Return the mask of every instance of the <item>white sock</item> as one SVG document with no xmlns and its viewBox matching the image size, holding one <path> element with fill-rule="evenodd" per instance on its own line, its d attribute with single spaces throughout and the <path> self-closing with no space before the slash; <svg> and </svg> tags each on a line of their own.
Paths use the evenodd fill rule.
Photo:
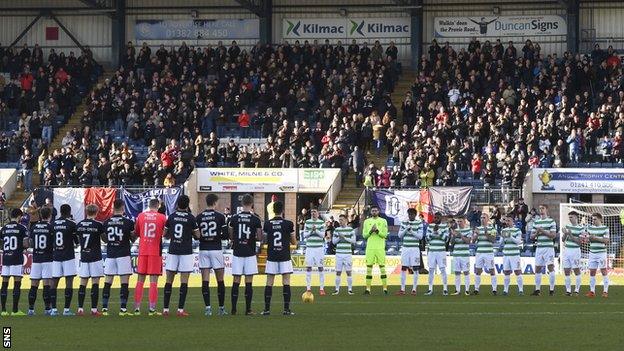
<svg viewBox="0 0 624 351">
<path fill-rule="evenodd" d="M 542 273 L 536 273 L 535 276 L 535 289 L 537 290 L 541 290 L 541 283 Z"/>
<path fill-rule="evenodd" d="M 417 290 L 418 280 L 419 274 L 417 269 L 414 269 L 413 280 L 412 292 Z"/>
<path fill-rule="evenodd" d="M 336 275 L 335 280 L 335 290 L 337 293 L 340 289 L 341 281 L 341 275 Z"/>
<path fill-rule="evenodd" d="M 479 274 L 478 273 L 475 277 L 475 290 L 478 291 L 479 291 L 481 282 L 481 275 Z"/>
<path fill-rule="evenodd" d="M 469 274 L 465 274 L 464 277 L 465 292 L 469 292 L 470 290 L 470 276 Z"/>
<path fill-rule="evenodd" d="M 603 275 L 603 292 L 608 293 L 609 283 L 609 277 L 607 275 Z"/>
<path fill-rule="evenodd" d="M 429 272 L 429 276 L 428 280 L 429 284 L 429 290 L 432 291 L 433 289 L 433 283 L 435 271 L 435 269 L 430 269 Z"/>
<path fill-rule="evenodd" d="M 565 275 L 565 285 L 566 293 L 570 293 L 571 291 L 571 279 L 570 275 Z"/>
<path fill-rule="evenodd" d="M 595 293 L 595 286 L 596 280 L 595 276 L 590 276 L 590 291 Z"/>
<path fill-rule="evenodd" d="M 457 274 L 456 272 L 455 277 L 455 288 L 456 292 L 459 292 L 461 288 L 461 274 Z"/>
<path fill-rule="evenodd" d="M 581 276 L 580 274 L 575 276 L 576 280 L 575 288 L 575 292 L 579 293 L 581 285 Z"/>
<path fill-rule="evenodd" d="M 497 276 L 495 275 L 491 275 L 491 281 L 492 291 L 497 291 Z"/>
<path fill-rule="evenodd" d="M 553 271 L 551 272 L 549 272 L 549 285 L 550 291 L 554 291 L 555 287 L 555 272 Z"/>
<path fill-rule="evenodd" d="M 348 275 L 347 278 L 348 291 L 352 291 L 352 276 L 350 275 Z"/>
<path fill-rule="evenodd" d="M 447 276 L 446 269 L 445 267 L 441 269 L 442 280 L 443 284 L 443 290 L 446 291 L 448 290 L 447 283 Z"/>
<path fill-rule="evenodd" d="M 319 271 L 320 286 L 320 290 L 324 290 L 324 284 L 325 280 L 324 277 L 325 279 L 324 271 Z"/>
<path fill-rule="evenodd" d="M 307 290 L 311 290 L 311 282 L 312 278 L 311 271 L 306 271 L 306 282 Z"/>
<path fill-rule="evenodd" d="M 401 286 L 401 291 L 405 291 L 406 279 L 407 271 L 401 270 L 400 278 Z"/>
<path fill-rule="evenodd" d="M 504 292 L 508 294 L 510 282 L 510 276 L 508 275 L 504 275 Z"/>
<path fill-rule="evenodd" d="M 522 274 L 518 275 L 516 277 L 518 288 L 518 290 L 521 294 L 523 291 L 523 278 Z"/>
</svg>

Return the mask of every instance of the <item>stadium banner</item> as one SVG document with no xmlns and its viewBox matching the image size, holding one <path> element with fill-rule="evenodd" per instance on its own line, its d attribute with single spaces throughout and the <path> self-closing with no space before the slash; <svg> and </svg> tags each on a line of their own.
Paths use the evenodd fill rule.
<svg viewBox="0 0 624 351">
<path fill-rule="evenodd" d="M 532 170 L 532 189 L 534 193 L 615 193 L 619 194 L 624 193 L 624 169 L 620 168 L 601 168 L 597 169 L 587 168 L 536 168 Z"/>
<path fill-rule="evenodd" d="M 282 24 L 283 39 L 374 39 L 397 38 L 411 38 L 411 23 L 409 17 L 366 18 L 293 18 L 283 19 Z"/>
<path fill-rule="evenodd" d="M 462 17 L 434 17 L 434 36 L 440 38 L 494 37 L 523 36 L 562 36 L 567 34 L 567 25 L 566 20 L 563 16 L 553 15 L 531 15 L 527 16 L 484 16 Z"/>
<path fill-rule="evenodd" d="M 102 221 L 112 216 L 114 202 L 116 198 L 116 188 L 110 188 L 92 187 L 90 188 L 54 188 L 52 191 L 52 201 L 56 210 L 60 215 L 60 206 L 64 204 L 70 205 L 72 210 L 72 216 L 75 221 L 79 221 L 85 219 L 85 211 L 86 205 L 95 204 L 100 208 L 96 220 Z"/>
<path fill-rule="evenodd" d="M 399 225 L 401 221 L 407 219 L 407 210 L 414 207 L 428 221 L 430 221 L 430 194 L 428 190 L 404 190 L 382 189 L 372 191 L 372 204 L 379 207 L 381 216 L 387 220 L 389 225 Z"/>
<path fill-rule="evenodd" d="M 136 20 L 134 31 L 136 40 L 186 40 L 209 39 L 255 39 L 259 38 L 259 19 L 197 19 L 195 20 Z"/>
<path fill-rule="evenodd" d="M 181 187 L 173 187 L 171 188 L 165 188 L 153 189 L 139 193 L 132 193 L 125 189 L 122 189 L 121 196 L 124 202 L 126 215 L 134 219 L 142 212 L 148 210 L 149 199 L 158 198 L 165 206 L 166 215 L 170 215 L 171 213 L 175 212 L 178 199 L 183 192 Z"/>
<path fill-rule="evenodd" d="M 431 197 L 431 212 L 434 213 L 440 212 L 444 216 L 455 216 L 467 214 L 470 206 L 472 187 L 431 187 L 429 190 Z"/>
<path fill-rule="evenodd" d="M 298 169 L 298 192 L 311 193 L 326 193 L 338 176 L 340 178 L 340 169 L 336 168 L 312 168 L 308 169 Z"/>
<path fill-rule="evenodd" d="M 278 168 L 199 168 L 197 171 L 197 192 L 297 192 L 298 188 L 298 169 Z"/>
</svg>

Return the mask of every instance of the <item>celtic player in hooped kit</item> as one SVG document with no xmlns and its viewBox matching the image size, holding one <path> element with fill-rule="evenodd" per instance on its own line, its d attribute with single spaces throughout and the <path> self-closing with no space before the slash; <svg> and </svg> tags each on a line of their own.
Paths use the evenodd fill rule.
<svg viewBox="0 0 624 351">
<path fill-rule="evenodd" d="M 571 223 L 567 225 L 561 230 L 563 234 L 562 241 L 564 242 L 565 246 L 562 257 L 562 266 L 565 276 L 565 287 L 567 296 L 572 296 L 571 285 L 571 271 L 573 271 L 576 279 L 575 284 L 574 295 L 578 296 L 581 284 L 581 273 L 580 269 L 581 251 L 580 247 L 581 241 L 581 236 L 585 230 L 584 226 L 579 224 L 578 219 L 578 213 L 574 211 L 568 212 L 568 218 Z"/>
<path fill-rule="evenodd" d="M 501 238 L 502 242 L 504 259 L 503 263 L 504 285 L 503 295 L 509 295 L 510 277 L 512 270 L 516 276 L 519 295 L 523 295 L 523 280 L 520 262 L 520 247 L 522 243 L 522 234 L 519 228 L 516 227 L 511 216 L 507 214 L 502 220 L 505 227 L 502 230 Z"/>
<path fill-rule="evenodd" d="M 475 266 L 475 289 L 473 292 L 474 296 L 479 294 L 481 279 L 481 275 L 484 270 L 491 275 L 492 294 L 497 295 L 497 284 L 496 273 L 494 265 L 494 248 L 493 244 L 496 240 L 496 230 L 490 223 L 490 219 L 487 213 L 483 213 L 481 216 L 481 226 L 477 227 L 473 236 L 472 241 L 477 244 Z"/>
<path fill-rule="evenodd" d="M 540 296 L 542 271 L 546 266 L 549 273 L 549 295 L 554 297 L 555 279 L 554 264 L 555 254 L 553 241 L 556 237 L 556 223 L 553 218 L 549 217 L 548 212 L 548 207 L 545 205 L 539 205 L 539 217 L 535 219 L 533 232 L 529 238 L 537 241 L 537 247 L 535 253 L 535 290 L 531 296 Z"/>
<path fill-rule="evenodd" d="M 304 229 L 305 247 L 306 282 L 307 291 L 311 291 L 312 271 L 313 267 L 318 267 L 320 287 L 319 295 L 323 296 L 325 295 L 324 286 L 324 276 L 324 244 L 326 231 L 326 227 L 323 219 L 319 217 L 318 209 L 313 208 L 311 211 L 311 218 L 305 221 Z"/>
<path fill-rule="evenodd" d="M 464 217 L 460 217 L 457 222 L 457 226 L 452 228 L 451 232 L 451 236 L 453 263 L 453 269 L 455 276 L 455 292 L 450 295 L 455 296 L 461 294 L 461 275 L 464 275 L 464 295 L 470 295 L 470 254 L 469 247 L 472 237 L 472 230 L 466 218 Z"/>
<path fill-rule="evenodd" d="M 428 255 L 429 277 L 429 290 L 425 295 L 429 296 L 433 294 L 433 284 L 436 267 L 439 269 L 442 279 L 443 285 L 443 294 L 444 296 L 448 295 L 446 265 L 446 242 L 449 237 L 449 227 L 447 223 L 441 223 L 442 218 L 440 213 L 435 213 L 433 223 L 429 224 L 427 228 L 426 238 L 428 243 Z"/>
<path fill-rule="evenodd" d="M 28 233 L 27 228 L 18 222 L 23 214 L 21 210 L 17 209 L 13 209 L 11 213 L 11 221 L 0 230 L 0 237 L 3 242 L 2 265 L 2 285 L 0 294 L 2 307 L 1 315 L 5 316 L 9 315 L 6 309 L 6 305 L 8 294 L 9 279 L 13 278 L 13 303 L 12 316 L 22 316 L 26 314 L 18 310 L 19 302 L 21 291 L 21 283 L 24 255 L 24 250 L 29 247 Z"/>
<path fill-rule="evenodd" d="M 336 267 L 335 290 L 333 295 L 338 295 L 340 290 L 342 271 L 346 271 L 348 294 L 353 296 L 352 285 L 352 246 L 356 241 L 356 230 L 349 226 L 346 215 L 340 213 L 339 218 L 339 227 L 335 228 L 332 237 L 332 242 L 336 248 Z"/>
<path fill-rule="evenodd" d="M 193 238 L 199 239 L 200 235 L 195 218 L 189 211 L 189 197 L 185 195 L 181 195 L 178 199 L 176 211 L 168 216 L 165 227 L 164 237 L 171 240 L 170 241 L 165 267 L 166 271 L 166 283 L 164 287 L 164 295 L 163 316 L 168 316 L 170 300 L 172 292 L 172 285 L 176 274 L 180 272 L 180 280 L 179 301 L 177 313 L 177 317 L 185 317 L 189 315 L 184 309 L 188 287 L 189 274 L 193 271 L 193 261 L 194 261 L 192 244 Z"/>
<path fill-rule="evenodd" d="M 609 282 L 607 266 L 607 246 L 609 243 L 609 228 L 603 224 L 603 218 L 601 214 L 597 213 L 592 213 L 592 225 L 589 226 L 587 230 L 588 234 L 586 238 L 589 242 L 590 248 L 588 267 L 590 272 L 590 291 L 585 295 L 588 297 L 595 297 L 596 272 L 599 269 L 602 275 L 603 283 L 603 292 L 602 297 L 607 298 L 608 294 Z"/>
<path fill-rule="evenodd" d="M 115 276 L 120 276 L 120 316 L 127 316 L 131 315 L 127 310 L 127 303 L 129 295 L 129 279 L 133 272 L 132 268 L 130 247 L 136 239 L 136 235 L 134 230 L 135 224 L 132 220 L 123 216 L 125 205 L 124 200 L 118 199 L 114 202 L 113 216 L 103 223 L 105 231 L 101 239 L 107 243 L 107 257 L 105 261 L 104 273 L 106 277 L 102 295 L 102 315 L 108 315 L 108 309 L 111 287 Z"/>
<path fill-rule="evenodd" d="M 283 315 L 295 315 L 290 309 L 291 288 L 290 287 L 290 276 L 293 272 L 290 251 L 290 245 L 297 245 L 293 222 L 283 219 L 284 205 L 278 200 L 273 203 L 273 211 L 275 217 L 265 222 L 263 230 L 266 236 L 267 248 L 268 249 L 265 273 L 267 274 L 267 280 L 264 293 L 265 303 L 264 311 L 260 314 L 266 316 L 270 315 L 270 309 L 274 280 L 276 275 L 282 275 L 284 306 Z"/>
<path fill-rule="evenodd" d="M 419 242 L 423 237 L 423 223 L 417 215 L 417 211 L 413 208 L 407 209 L 408 220 L 402 222 L 398 232 L 398 236 L 403 242 L 401 250 L 401 289 L 395 295 L 405 295 L 405 290 L 407 274 L 410 268 L 413 272 L 413 281 L 411 294 L 416 295 L 418 276 L 419 275 L 418 270 L 421 264 L 420 259 L 420 251 Z"/>
</svg>

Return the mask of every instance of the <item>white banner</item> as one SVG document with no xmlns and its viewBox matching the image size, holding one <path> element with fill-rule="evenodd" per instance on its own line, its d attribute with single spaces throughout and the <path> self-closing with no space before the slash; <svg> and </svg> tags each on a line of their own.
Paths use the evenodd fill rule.
<svg viewBox="0 0 624 351">
<path fill-rule="evenodd" d="M 334 168 L 314 168 L 310 169 L 298 169 L 298 191 L 308 193 L 324 193 L 328 191 L 337 177 L 340 177 L 340 169 Z"/>
<path fill-rule="evenodd" d="M 298 178 L 297 169 L 267 168 L 199 168 L 197 171 L 197 191 L 204 192 L 297 192 L 298 188 Z"/>
<path fill-rule="evenodd" d="M 356 39 L 409 38 L 411 35 L 411 23 L 409 17 L 391 17 L 387 18 L 295 18 L 283 19 L 282 33 L 284 39 Z"/>
<path fill-rule="evenodd" d="M 542 36 L 567 35 L 567 25 L 564 17 L 555 15 L 545 15 L 543 16 L 499 16 L 495 17 L 491 16 L 457 17 L 438 17 L 434 18 L 434 33 L 435 37 L 447 38 L 483 37 L 529 36 Z"/>
<path fill-rule="evenodd" d="M 599 168 L 594 169 L 590 168 L 537 168 L 532 170 L 532 189 L 534 193 L 624 193 L 624 169 L 618 168 Z"/>
</svg>

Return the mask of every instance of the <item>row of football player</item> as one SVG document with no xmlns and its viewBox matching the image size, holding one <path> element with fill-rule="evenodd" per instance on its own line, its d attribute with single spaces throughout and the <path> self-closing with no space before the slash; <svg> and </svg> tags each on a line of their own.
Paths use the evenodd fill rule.
<svg viewBox="0 0 624 351">
<path fill-rule="evenodd" d="M 18 208 L 11 212 L 11 221 L 0 230 L 3 242 L 2 291 L 2 315 L 8 315 L 6 309 L 9 281 L 13 277 L 13 315 L 25 315 L 18 310 L 19 303 L 24 249 L 33 246 L 33 262 L 31 267 L 28 315 L 34 315 L 38 288 L 42 280 L 45 314 L 57 316 L 57 287 L 61 277 L 65 279 L 65 302 L 63 315 L 75 315 L 70 309 L 73 295 L 73 279 L 77 274 L 80 278 L 77 314 L 82 315 L 88 282 L 91 280 L 91 315 L 107 315 L 111 286 L 115 276 L 120 276 L 120 316 L 140 315 L 145 279 L 149 277 L 149 315 L 168 315 L 173 283 L 176 274 L 180 274 L 180 293 L 177 316 L 188 316 L 184 308 L 188 286 L 189 275 L 193 270 L 192 239 L 200 239 L 199 261 L 202 277 L 202 290 L 206 315 L 212 315 L 209 284 L 210 272 L 214 271 L 218 285 L 219 315 L 227 314 L 224 307 L 225 289 L 223 281 L 224 261 L 221 240 L 230 239 L 233 246 L 231 304 L 231 313 L 236 314 L 241 276 L 245 276 L 246 314 L 253 314 L 251 309 L 253 276 L 258 273 L 256 254 L 256 242 L 262 240 L 265 235 L 268 246 L 266 272 L 268 276 L 265 291 L 265 314 L 269 314 L 274 275 L 282 275 L 284 288 L 284 315 L 290 315 L 290 276 L 292 269 L 289 246 L 296 243 L 293 223 L 282 218 L 284 205 L 280 202 L 274 202 L 275 217 L 264 223 L 252 212 L 253 196 L 245 195 L 242 200 L 243 211 L 233 216 L 227 224 L 224 215 L 215 210 L 219 197 L 210 193 L 206 198 L 207 208 L 196 217 L 189 212 L 189 199 L 186 195 L 179 198 L 176 212 L 166 217 L 158 211 L 158 199 L 149 200 L 149 210 L 138 215 L 136 223 L 124 216 L 124 205 L 122 201 L 114 201 L 114 215 L 103 223 L 97 221 L 98 208 L 95 204 L 86 206 L 86 219 L 76 223 L 71 218 L 71 207 L 64 203 L 60 208 L 60 218 L 50 223 L 50 209 L 40 209 L 41 220 L 33 224 L 29 230 L 18 222 L 22 214 Z M 131 314 L 127 308 L 129 293 L 129 278 L 132 273 L 130 246 L 139 237 L 138 277 L 134 293 L 135 311 Z M 158 296 L 158 279 L 162 272 L 161 246 L 163 237 L 170 240 L 166 263 L 166 279 L 162 314 L 156 311 Z M 102 312 L 98 311 L 100 279 L 105 276 L 102 298 Z M 80 245 L 80 262 L 77 270 L 74 251 L 75 245 Z M 107 259 L 102 262 L 101 241 L 107 244 Z"/>
<path fill-rule="evenodd" d="M 425 295 L 433 295 L 433 284 L 436 267 L 441 272 L 444 295 L 448 295 L 446 267 L 447 248 L 450 247 L 455 278 L 455 292 L 451 295 L 459 295 L 461 291 L 461 276 L 464 276 L 464 295 L 470 295 L 470 277 L 469 244 L 476 244 L 475 277 L 473 294 L 478 296 L 483 272 L 491 275 L 492 293 L 497 295 L 497 276 L 494 267 L 494 246 L 502 246 L 503 258 L 504 287 L 503 294 L 508 295 L 512 272 L 516 276 L 519 294 L 523 295 L 523 280 L 520 262 L 520 248 L 522 244 L 522 232 L 515 226 L 511 216 L 504 216 L 502 234 L 499 243 L 496 238 L 496 229 L 491 225 L 489 216 L 483 213 L 480 226 L 471 228 L 466 218 L 453 219 L 450 224 L 442 222 L 441 214 L 436 214 L 434 220 L 425 230 L 422 222 L 414 209 L 408 209 L 408 220 L 401 222 L 398 235 L 402 239 L 401 260 L 401 289 L 396 295 L 404 295 L 408 271 L 413 271 L 412 294 L 416 294 L 418 275 L 422 260 L 419 242 L 424 238 L 428 245 L 429 290 Z M 603 297 L 608 297 L 607 254 L 606 248 L 609 242 L 609 228 L 603 225 L 603 217 L 598 212 L 592 215 L 592 225 L 586 227 L 579 224 L 577 212 L 569 212 L 570 224 L 562 229 L 564 248 L 562 255 L 562 264 L 565 274 L 566 295 L 579 295 L 581 283 L 580 263 L 581 259 L 581 244 L 589 244 L 590 290 L 586 296 L 595 297 L 596 272 L 600 269 L 603 279 Z M 537 242 L 535 258 L 535 275 L 536 289 L 531 295 L 540 295 L 542 272 L 547 268 L 549 279 L 549 294 L 554 296 L 555 282 L 554 261 L 555 257 L 553 240 L 556 236 L 556 222 L 549 216 L 547 205 L 539 206 L 540 216 L 536 219 L 531 239 Z M 318 267 L 320 278 L 320 295 L 324 295 L 323 250 L 316 248 L 322 245 L 322 234 L 325 229 L 323 221 L 318 218 L 318 212 L 313 210 L 311 219 L 306 222 L 304 233 L 306 241 L 307 290 L 311 289 L 311 272 L 313 267 Z M 349 290 L 351 294 L 351 246 L 355 241 L 355 232 L 346 227 L 346 223 L 341 219 L 339 228 L 335 229 L 333 239 L 336 249 L 336 290 L 334 294 L 339 293 L 341 271 L 346 270 Z M 370 217 L 364 222 L 363 235 L 366 239 L 376 235 L 385 239 L 387 235 L 387 223 L 379 214 L 379 209 L 373 206 Z M 371 268 L 373 264 L 379 264 L 384 282 L 385 255 L 378 253 L 369 259 L 367 242 L 367 281 L 371 278 Z M 575 288 L 572 292 L 571 275 L 573 271 L 576 277 Z"/>
</svg>

